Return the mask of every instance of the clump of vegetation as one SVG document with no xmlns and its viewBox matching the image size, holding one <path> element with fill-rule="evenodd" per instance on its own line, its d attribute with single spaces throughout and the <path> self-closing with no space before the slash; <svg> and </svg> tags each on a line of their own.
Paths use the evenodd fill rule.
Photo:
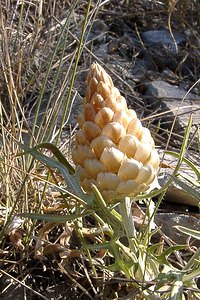
<svg viewBox="0 0 200 300">
<path fill-rule="evenodd" d="M 200 293 L 198 284 L 200 249 L 174 243 L 154 223 L 154 217 L 169 185 L 174 181 L 188 191 L 188 185 L 183 183 L 179 174 L 180 167 L 183 161 L 192 169 L 196 177 L 189 179 L 198 182 L 200 176 L 198 167 L 184 157 L 189 143 L 192 117 L 190 117 L 181 148 L 177 153 L 171 151 L 170 154 L 177 158 L 177 164 L 171 177 L 162 187 L 152 185 L 155 181 L 159 167 L 159 159 L 150 131 L 142 126 L 134 110 L 128 109 L 125 99 L 114 86 L 110 76 L 97 64 L 92 65 L 88 78 L 88 86 L 83 114 L 79 114 L 78 122 L 83 131 L 78 131 L 69 122 L 73 104 L 85 88 L 82 81 L 75 81 L 96 58 L 92 58 L 92 45 L 87 45 L 87 39 L 98 12 L 113 5 L 112 1 L 75 1 L 38 1 L 15 1 L 0 3 L 1 41 L 0 118 L 1 127 L 0 172 L 1 179 L 0 222 L 1 263 L 0 278 L 2 295 L 6 297 L 14 297 L 15 289 L 22 299 L 47 299 L 51 298 L 58 299 L 139 299 L 200 299 Z M 199 240 L 199 232 L 178 226 L 178 230 Z M 104 135 L 95 134 L 91 124 L 94 120 Z M 99 169 L 90 162 L 85 163 L 86 158 L 97 160 L 103 169 Z M 147 206 L 144 212 L 134 202 L 131 207 L 132 199 Z M 104 102 L 110 94 L 115 95 L 106 107 Z M 127 1 L 123 3 L 125 11 L 134 4 Z M 197 189 L 190 190 L 199 202 L 199 195 Z M 70 154 L 76 164 L 82 166 L 75 170 Z"/>
</svg>

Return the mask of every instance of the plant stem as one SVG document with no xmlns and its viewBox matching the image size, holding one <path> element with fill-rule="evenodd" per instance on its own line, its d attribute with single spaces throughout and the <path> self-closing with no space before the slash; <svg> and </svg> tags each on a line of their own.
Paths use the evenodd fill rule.
<svg viewBox="0 0 200 300">
<path fill-rule="evenodd" d="M 147 280 L 151 280 L 150 279 L 148 274 L 145 275 L 146 271 L 146 264 L 145 266 L 146 260 L 146 254 L 142 249 L 142 252 L 140 248 L 137 241 L 136 230 L 134 224 L 132 210 L 132 205 L 133 199 L 132 201 L 129 197 L 125 197 L 120 203 L 119 207 L 122 220 L 122 225 L 124 228 L 129 244 L 129 249 L 131 250 L 131 254 L 136 256 L 137 265 L 136 269 L 134 269 L 133 273 L 135 278 L 145 281 L 147 277 Z"/>
<path fill-rule="evenodd" d="M 122 220 L 125 231 L 128 237 L 131 238 L 136 236 L 136 233 L 134 224 L 132 215 L 132 211 L 131 207 L 132 205 L 132 201 L 129 197 L 125 197 L 125 199 L 121 201 L 119 206 L 121 217 L 122 215 Z"/>
<path fill-rule="evenodd" d="M 129 197 L 125 197 L 125 199 L 120 202 L 119 206 L 120 212 L 122 219 L 123 226 L 126 233 L 127 237 L 129 241 L 129 246 L 131 250 L 135 253 L 136 253 L 137 249 L 137 247 L 134 241 L 134 240 L 136 237 L 136 232 L 133 220 L 131 205 L 132 207 L 132 201 Z"/>
</svg>

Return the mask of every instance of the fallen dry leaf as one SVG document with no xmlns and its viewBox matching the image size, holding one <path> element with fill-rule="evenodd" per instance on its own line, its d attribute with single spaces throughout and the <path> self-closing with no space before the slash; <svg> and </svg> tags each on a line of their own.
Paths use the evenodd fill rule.
<svg viewBox="0 0 200 300">
<path fill-rule="evenodd" d="M 23 230 L 21 229 L 16 229 L 12 230 L 9 234 L 9 238 L 14 247 L 18 250 L 23 251 L 25 247 L 24 246 L 22 242 L 23 232 Z"/>
</svg>

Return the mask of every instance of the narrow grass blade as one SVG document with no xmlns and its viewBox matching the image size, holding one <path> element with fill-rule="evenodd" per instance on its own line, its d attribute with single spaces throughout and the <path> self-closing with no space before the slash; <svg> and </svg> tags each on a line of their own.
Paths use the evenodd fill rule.
<svg viewBox="0 0 200 300">
<path fill-rule="evenodd" d="M 34 220 L 39 220 L 51 222 L 59 222 L 59 223 L 72 221 L 77 219 L 78 218 L 86 216 L 91 214 L 95 211 L 91 210 L 87 210 L 79 214 L 62 215 L 46 214 L 42 214 L 26 213 L 18 214 L 18 216 L 31 219 Z"/>
<path fill-rule="evenodd" d="M 69 21 L 74 10 L 75 4 L 76 6 L 77 1 L 73 1 L 72 5 L 71 5 L 69 10 L 67 13 L 66 19 L 61 31 L 60 35 L 57 42 L 52 54 L 50 57 L 47 69 L 43 82 L 39 98 L 37 102 L 38 102 L 36 109 L 33 127 L 32 130 L 33 137 L 36 130 L 36 125 L 38 120 L 40 107 L 41 107 L 42 100 L 45 92 L 45 88 L 47 83 L 48 77 L 51 71 L 52 66 L 57 52 L 58 52 L 61 41 L 64 35 L 66 30 L 69 25 Z M 39 131 L 37 135 L 37 139 L 38 138 L 40 130 L 42 130 L 42 126 L 40 126 Z"/>
<path fill-rule="evenodd" d="M 184 157 L 183 159 L 183 163 L 184 162 L 193 170 L 197 177 L 198 178 L 200 178 L 200 169 L 198 168 L 197 167 L 197 166 L 188 159 Z M 165 153 L 173 156 L 179 158 L 179 154 L 173 151 L 165 151 Z"/>
<path fill-rule="evenodd" d="M 62 118 L 60 126 L 59 131 L 57 138 L 57 142 L 58 141 L 61 135 L 62 129 L 67 111 L 72 91 L 74 84 L 76 72 L 78 65 L 79 60 L 82 52 L 83 47 L 83 43 L 88 20 L 90 9 L 92 2 L 93 1 L 89 0 L 88 2 L 84 20 L 84 25 L 83 23 L 82 31 L 78 48 L 74 66 L 72 73 L 71 79 L 70 80 L 69 91 L 67 97 L 65 101 L 65 106 L 63 111 Z"/>
</svg>

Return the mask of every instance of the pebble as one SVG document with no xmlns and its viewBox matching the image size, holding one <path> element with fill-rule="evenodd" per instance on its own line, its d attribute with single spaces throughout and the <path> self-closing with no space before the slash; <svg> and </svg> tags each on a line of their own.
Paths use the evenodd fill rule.
<svg viewBox="0 0 200 300">
<path fill-rule="evenodd" d="M 141 35 L 144 42 L 146 46 L 150 46 L 160 45 L 169 50 L 170 52 L 174 53 L 178 52 L 176 51 L 176 47 L 173 39 L 169 31 L 167 30 L 150 30 L 145 32 Z M 177 45 L 179 45 L 185 42 L 185 35 L 182 33 L 173 32 L 173 35 Z"/>
</svg>

